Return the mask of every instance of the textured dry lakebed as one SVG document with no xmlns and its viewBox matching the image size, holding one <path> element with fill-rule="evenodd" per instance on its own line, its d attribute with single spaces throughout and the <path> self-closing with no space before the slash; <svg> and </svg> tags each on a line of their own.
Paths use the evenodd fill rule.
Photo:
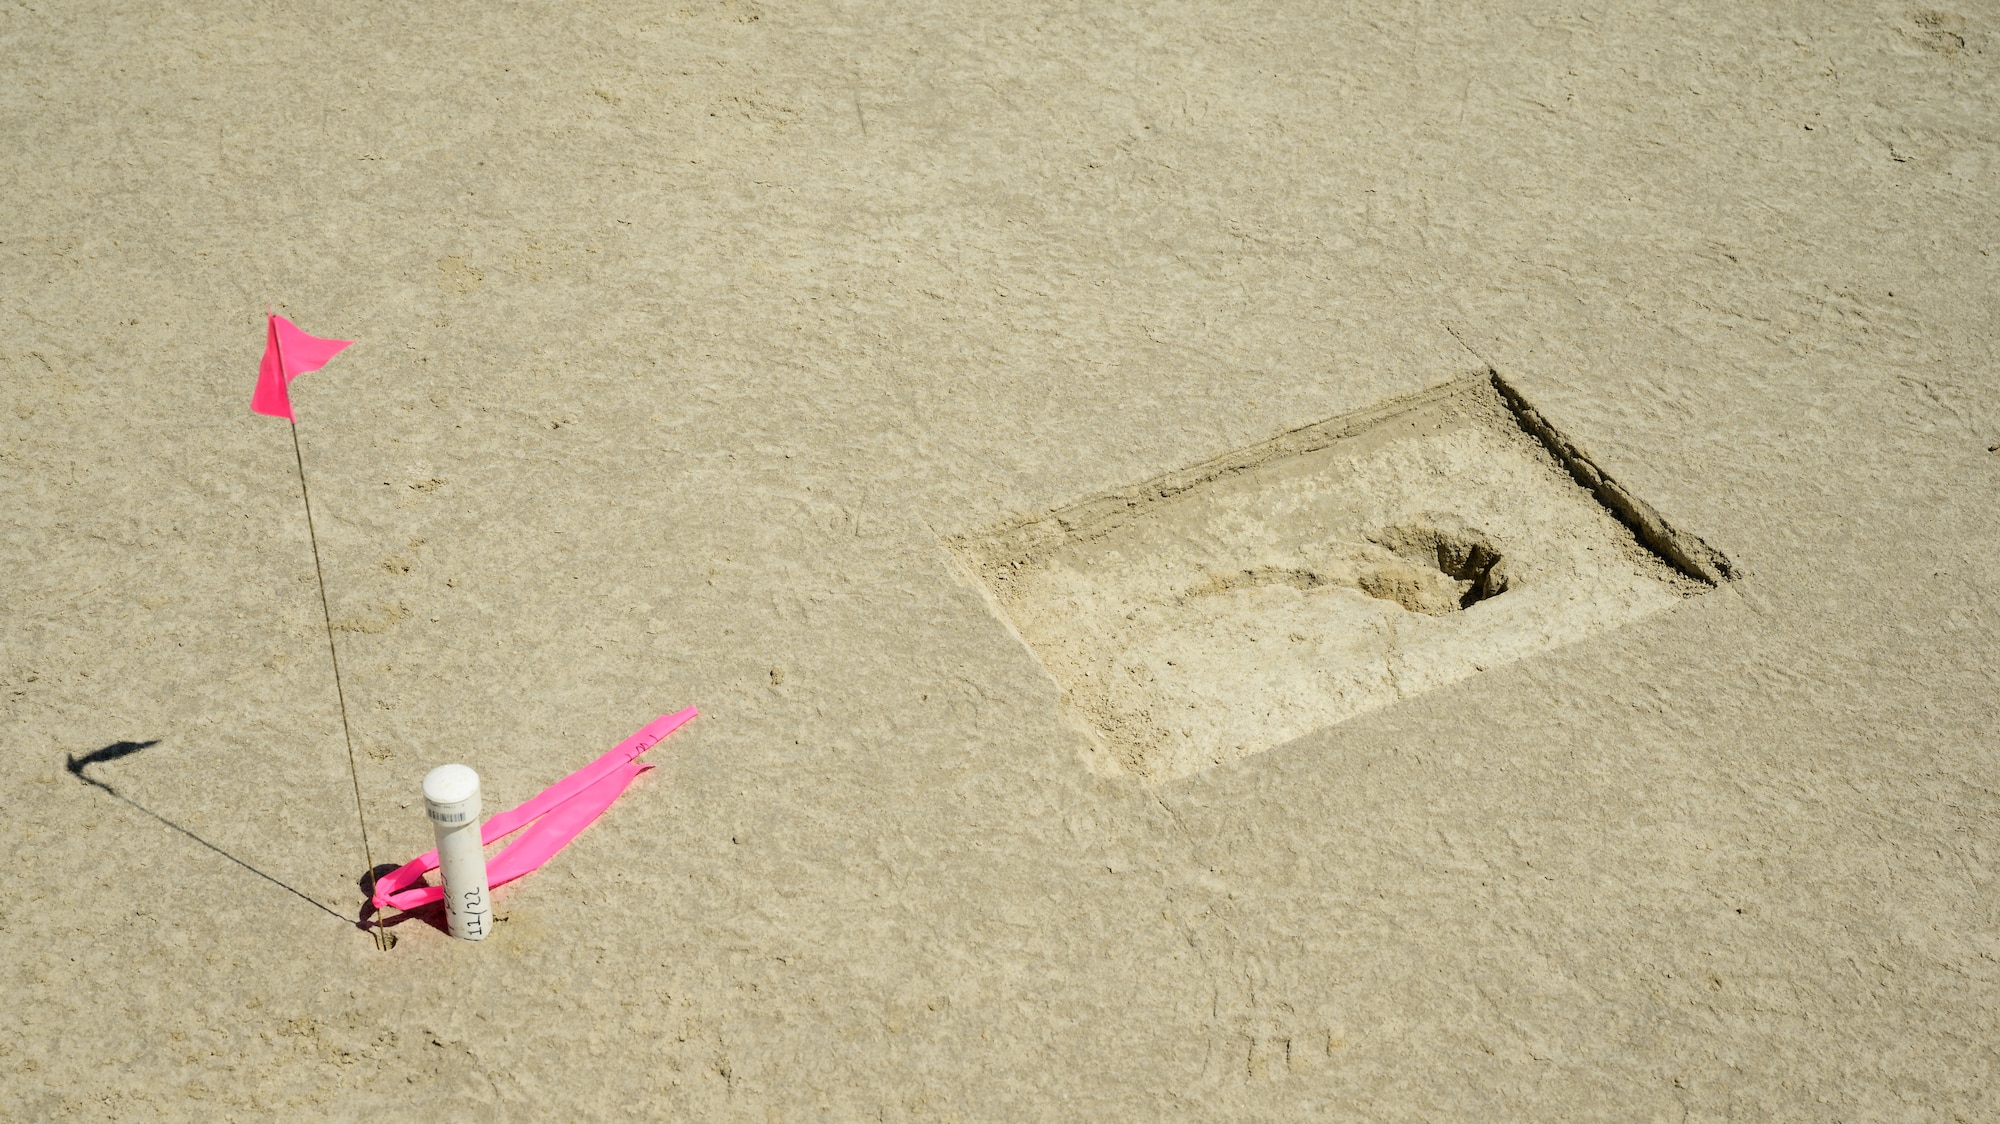
<svg viewBox="0 0 2000 1124">
<path fill-rule="evenodd" d="M 1159 781 L 1198 772 L 1501 664 L 1663 611 L 1729 577 L 1728 561 L 1614 482 L 1491 372 L 1301 429 L 1167 476 L 946 542 L 957 559 L 1060 687 L 1067 716 L 1083 733 L 1096 769 Z"/>
</svg>

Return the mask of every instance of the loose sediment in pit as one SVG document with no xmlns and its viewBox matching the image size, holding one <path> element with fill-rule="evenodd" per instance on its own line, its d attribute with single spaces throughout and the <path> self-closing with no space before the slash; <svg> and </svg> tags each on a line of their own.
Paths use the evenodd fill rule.
<svg viewBox="0 0 2000 1124">
<path fill-rule="evenodd" d="M 1165 477 L 955 540 L 948 544 L 1055 681 L 1097 770 L 1165 781 L 1265 750 L 1334 723 L 1523 657 L 1665 611 L 1728 573 L 1726 560 L 1625 493 L 1491 372 L 1307 427 Z"/>
</svg>

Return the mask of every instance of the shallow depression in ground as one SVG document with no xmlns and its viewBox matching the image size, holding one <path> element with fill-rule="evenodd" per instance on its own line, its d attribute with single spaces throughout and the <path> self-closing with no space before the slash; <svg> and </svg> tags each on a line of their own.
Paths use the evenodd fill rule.
<svg viewBox="0 0 2000 1124">
<path fill-rule="evenodd" d="M 995 600 L 1062 689 L 1065 708 L 1088 740 L 1099 768 L 1163 781 L 1268 749 L 1315 730 L 1545 648 L 1639 619 L 1674 605 L 1689 591 L 1688 583 L 1646 550 L 1519 425 L 1488 387 L 1475 383 L 1392 414 L 1325 447 L 1228 472 L 1142 508 L 1111 526 L 1083 527 L 1035 556 L 986 569 Z"/>
</svg>

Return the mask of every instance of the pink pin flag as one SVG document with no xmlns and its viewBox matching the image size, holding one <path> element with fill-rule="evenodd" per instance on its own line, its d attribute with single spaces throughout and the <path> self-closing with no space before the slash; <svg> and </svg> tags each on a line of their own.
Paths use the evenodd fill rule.
<svg viewBox="0 0 2000 1124">
<path fill-rule="evenodd" d="M 251 404 L 252 412 L 295 421 L 288 393 L 288 383 L 299 375 L 320 369 L 336 354 L 350 345 L 351 341 L 320 338 L 306 333 L 284 317 L 272 314 L 267 317 L 267 342 Z"/>
</svg>

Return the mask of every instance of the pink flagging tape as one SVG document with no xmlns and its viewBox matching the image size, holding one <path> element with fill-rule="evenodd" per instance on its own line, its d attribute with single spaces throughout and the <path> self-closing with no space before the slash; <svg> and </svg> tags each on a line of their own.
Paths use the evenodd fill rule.
<svg viewBox="0 0 2000 1124">
<path fill-rule="evenodd" d="M 616 800 L 637 776 L 652 766 L 634 764 L 633 760 L 698 715 L 698 708 L 690 707 L 678 713 L 660 717 L 599 758 L 511 810 L 492 816 L 482 826 L 481 841 L 489 845 L 521 829 L 528 829 L 488 862 L 489 884 L 495 887 L 535 871 L 561 850 Z M 439 866 L 438 854 L 434 849 L 377 880 L 372 898 L 375 909 L 409 910 L 443 898 L 442 886 L 408 887 Z"/>
</svg>

